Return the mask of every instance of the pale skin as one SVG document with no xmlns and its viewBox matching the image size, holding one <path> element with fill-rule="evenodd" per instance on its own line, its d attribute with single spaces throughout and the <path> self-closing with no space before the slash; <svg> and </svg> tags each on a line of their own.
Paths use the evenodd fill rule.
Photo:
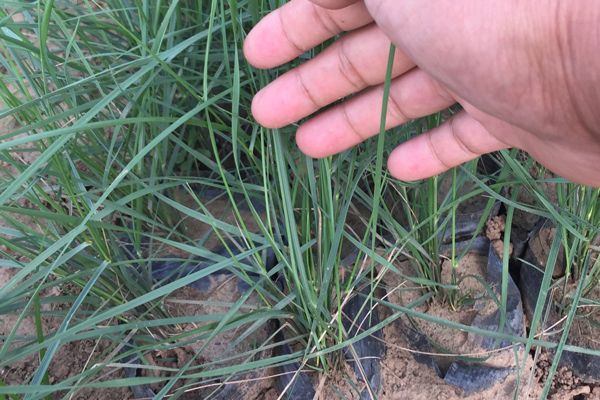
<svg viewBox="0 0 600 400">
<path fill-rule="evenodd" d="M 387 163 L 390 173 L 399 179 L 414 180 L 429 177 L 489 152 L 515 147 L 525 150 L 552 171 L 575 182 L 600 187 L 600 3 L 596 0 L 561 1 L 523 0 L 488 1 L 480 0 L 445 1 L 441 0 L 293 0 L 268 15 L 249 33 L 243 48 L 248 62 L 259 68 L 272 68 L 294 59 L 309 49 L 342 32 L 348 32 L 317 56 L 278 78 L 258 93 L 252 103 L 253 117 L 267 128 L 281 128 L 312 114 L 325 106 L 354 93 L 358 94 L 300 125 L 295 136 L 300 149 L 309 156 L 324 157 L 341 152 L 378 133 L 390 43 L 397 45 L 386 120 L 388 128 L 440 111 L 458 102 L 464 109 L 442 125 L 399 146 L 391 154 Z"/>
</svg>

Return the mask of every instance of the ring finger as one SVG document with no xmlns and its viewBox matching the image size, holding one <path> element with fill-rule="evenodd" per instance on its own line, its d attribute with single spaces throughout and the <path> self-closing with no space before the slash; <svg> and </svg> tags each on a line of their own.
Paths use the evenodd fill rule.
<svg viewBox="0 0 600 400">
<path fill-rule="evenodd" d="M 383 83 L 362 93 L 318 115 L 304 123 L 297 129 L 296 138 L 299 148 L 307 155 L 318 158 L 326 157 L 346 150 L 377 134 L 379 130 L 383 100 Z M 452 95 L 432 79 L 429 75 L 419 68 L 414 68 L 391 82 L 386 120 L 386 129 L 397 126 L 417 118 L 432 114 L 450 106 L 456 102 Z"/>
</svg>

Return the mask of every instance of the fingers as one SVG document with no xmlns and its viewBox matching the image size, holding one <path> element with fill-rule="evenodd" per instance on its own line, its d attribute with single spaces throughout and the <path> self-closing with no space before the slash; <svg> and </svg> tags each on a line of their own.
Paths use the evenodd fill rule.
<svg viewBox="0 0 600 400">
<path fill-rule="evenodd" d="M 402 180 L 411 181 L 426 178 L 438 174 L 484 154 L 511 147 L 497 139 L 477 121 L 468 115 L 465 111 L 461 111 L 443 124 L 404 143 L 395 149 L 391 154 L 388 161 L 388 169 L 393 176 Z"/>
<path fill-rule="evenodd" d="M 344 31 L 349 31 L 367 25 L 372 19 L 366 9 L 364 2 L 360 1 L 354 3 L 350 0 L 338 0 L 320 1 L 324 3 L 331 3 L 331 6 L 348 4 L 348 7 L 338 10 L 331 10 L 317 6 L 308 0 L 293 0 L 269 14 L 256 25 L 248 35 L 244 44 L 244 53 L 248 62 L 258 68 L 271 68 L 290 61 L 328 39 Z"/>
<path fill-rule="evenodd" d="M 383 85 L 379 85 L 356 96 L 320 114 L 301 125 L 297 131 L 296 138 L 299 147 L 307 155 L 318 158 L 324 157 L 341 152 L 375 135 L 379 132 L 383 99 Z M 386 122 L 386 129 L 405 123 L 415 118 L 425 116 L 450 106 L 456 102 L 451 95 L 435 82 L 422 70 L 415 68 L 391 82 L 390 91 L 390 99 L 388 104 Z"/>
<path fill-rule="evenodd" d="M 281 76 L 258 93 L 253 100 L 252 109 L 253 117 L 262 125 L 269 128 L 275 128 L 285 126 L 315 112 L 321 108 L 353 93 L 359 92 L 367 87 L 377 85 L 385 80 L 390 44 L 389 40 L 376 25 L 373 24 L 345 35 L 316 57 Z M 413 68 L 414 64 L 400 52 L 396 51 L 391 77 L 396 77 Z"/>
<path fill-rule="evenodd" d="M 358 2 L 363 0 L 311 0 L 313 3 L 322 7 L 333 10 L 338 9 L 344 8 L 350 5 Z"/>
</svg>

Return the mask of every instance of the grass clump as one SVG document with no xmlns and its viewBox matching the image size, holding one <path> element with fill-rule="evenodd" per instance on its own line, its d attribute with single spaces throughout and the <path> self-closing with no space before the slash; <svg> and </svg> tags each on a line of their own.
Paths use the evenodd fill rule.
<svg viewBox="0 0 600 400">
<path fill-rule="evenodd" d="M 189 389 L 208 398 L 235 386 L 231 382 L 269 378 L 270 369 L 296 362 L 309 371 L 333 373 L 343 360 L 343 348 L 357 343 L 343 325 L 343 307 L 361 292 L 369 311 L 389 306 L 394 312 L 362 337 L 406 314 L 426 317 L 412 308 L 394 305 L 374 294 L 385 286 L 384 275 L 397 272 L 394 263 L 400 254 L 410 254 L 416 273 L 413 279 L 423 291 L 417 304 L 432 299 L 431 290 L 455 305 L 457 281 L 442 281 L 440 260 L 441 236 L 454 231 L 454 219 L 463 200 L 484 194 L 489 207 L 496 200 L 553 218 L 562 224 L 570 264 L 577 265 L 577 275 L 590 277 L 586 291 L 592 289 L 599 270 L 597 260 L 586 274 L 581 260 L 594 260 L 597 232 L 596 191 L 561 181 L 559 208 L 550 205 L 515 154 L 504 152 L 504 169 L 493 177 L 477 174 L 475 163 L 429 180 L 410 184 L 392 179 L 381 166 L 390 146 L 441 123 L 441 114 L 381 134 L 371 143 L 319 161 L 301 155 L 291 139 L 294 127 L 269 132 L 253 122 L 249 112 L 252 95 L 291 64 L 272 71 L 256 71 L 244 62 L 241 52 L 245 32 L 278 2 L 173 1 L 139 2 L 108 0 L 104 2 L 73 1 L 33 3 L 0 1 L 0 97 L 3 103 L 0 119 L 11 126 L 0 135 L 0 265 L 10 278 L 0 289 L 0 315 L 15 322 L 1 338 L 0 367 L 7 371 L 22 362 L 34 367 L 19 383 L 3 382 L 0 393 L 5 398 L 67 398 L 101 391 L 119 398 L 129 386 L 151 385 L 157 397 L 184 397 Z M 85 363 L 60 380 L 51 382 L 65 351 L 84 341 L 94 347 Z M 501 186 L 521 184 L 540 196 L 539 207 L 525 206 L 499 195 Z M 190 281 L 228 288 L 230 298 L 183 297 Z M 282 342 L 293 344 L 292 355 L 271 357 L 272 349 Z M 440 194 L 442 180 L 452 179 L 450 191 Z M 180 354 L 186 344 L 194 349 L 187 357 Z M 214 343 L 225 343 L 214 357 Z M 286 333 L 283 341 L 274 339 L 279 331 Z M 452 254 L 455 266 L 462 254 Z M 173 357 L 182 362 L 167 364 Z M 302 57 L 312 57 L 320 48 Z M 138 376 L 129 374 L 138 366 Z"/>
</svg>

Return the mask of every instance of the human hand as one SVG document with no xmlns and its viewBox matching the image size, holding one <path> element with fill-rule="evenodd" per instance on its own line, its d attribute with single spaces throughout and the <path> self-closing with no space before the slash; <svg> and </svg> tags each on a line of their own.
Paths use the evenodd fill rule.
<svg viewBox="0 0 600 400">
<path fill-rule="evenodd" d="M 498 2 L 467 0 L 459 2 L 423 0 L 293 0 L 268 15 L 249 34 L 243 47 L 247 60 L 257 68 L 271 68 L 291 60 L 327 39 L 345 31 L 350 31 L 316 57 L 280 77 L 259 92 L 253 100 L 252 111 L 256 121 L 269 128 L 282 127 L 309 115 L 329 104 L 354 93 L 359 94 L 312 118 L 298 128 L 296 139 L 301 150 L 309 156 L 324 157 L 343 151 L 378 133 L 390 40 L 398 47 L 395 55 L 386 124 L 389 128 L 438 111 L 459 101 L 463 110 L 441 125 L 401 145 L 392 152 L 388 161 L 389 172 L 400 179 L 413 180 L 428 177 L 489 152 L 511 147 L 524 149 L 540 162 L 562 176 L 579 183 L 600 186 L 600 76 L 600 61 L 597 50 L 600 39 L 600 3 L 590 0 L 575 2 L 508 1 Z"/>
</svg>

